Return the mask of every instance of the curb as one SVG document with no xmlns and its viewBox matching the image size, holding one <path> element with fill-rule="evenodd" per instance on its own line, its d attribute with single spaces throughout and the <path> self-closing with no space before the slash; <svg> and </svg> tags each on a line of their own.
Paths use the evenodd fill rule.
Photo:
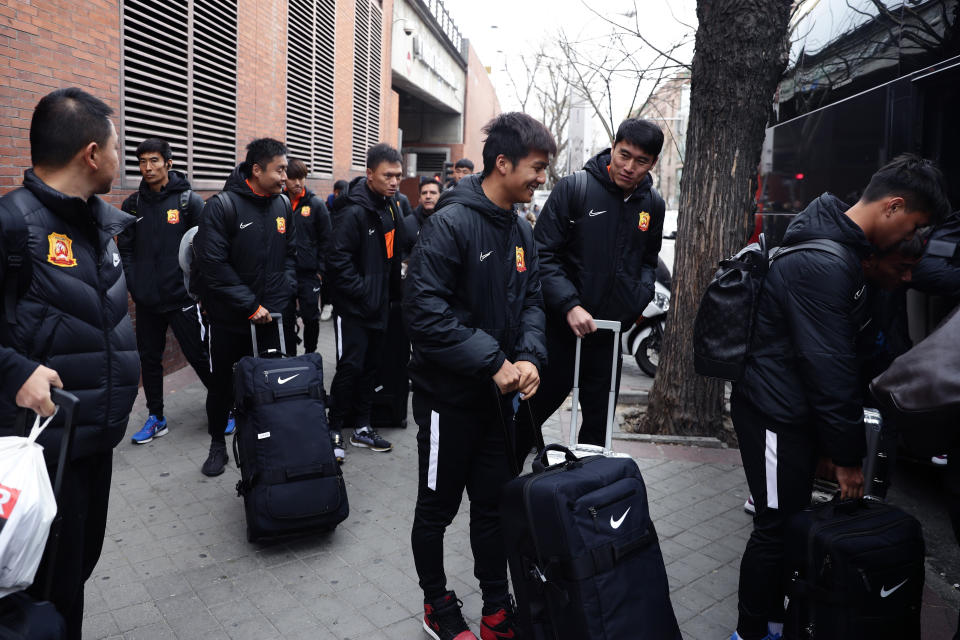
<svg viewBox="0 0 960 640">
<path fill-rule="evenodd" d="M 664 445 L 672 445 L 691 446 L 720 449 L 729 448 L 720 440 L 713 437 L 658 435 L 621 432 L 616 432 L 612 435 L 614 440 L 633 441 Z"/>
</svg>

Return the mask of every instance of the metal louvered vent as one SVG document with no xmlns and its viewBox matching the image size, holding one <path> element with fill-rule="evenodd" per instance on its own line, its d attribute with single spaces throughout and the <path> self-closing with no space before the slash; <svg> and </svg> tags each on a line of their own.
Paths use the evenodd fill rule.
<svg viewBox="0 0 960 640">
<path fill-rule="evenodd" d="M 123 116 L 125 180 L 134 185 L 140 178 L 135 150 L 143 139 L 154 136 L 166 139 L 172 146 L 177 167 L 186 171 L 191 180 L 222 182 L 234 166 L 236 141 L 237 31 L 237 0 L 170 0 L 161 4 L 147 0 L 126 0 L 123 4 Z"/>
<path fill-rule="evenodd" d="M 439 152 L 417 151 L 417 172 L 420 174 L 443 174 L 444 168 L 444 163 L 448 161 L 448 155 L 446 151 Z"/>
<path fill-rule="evenodd" d="M 382 10 L 375 0 L 357 0 L 356 5 L 354 68 L 354 90 L 352 148 L 352 164 L 356 167 L 364 167 L 366 162 L 366 151 L 379 141 L 382 53 Z"/>
<path fill-rule="evenodd" d="M 288 7 L 287 102 L 286 141 L 292 156 L 302 159 L 308 166 L 312 174 L 331 174 L 333 170 L 333 135 L 335 22 L 335 0 L 289 0 Z"/>
</svg>

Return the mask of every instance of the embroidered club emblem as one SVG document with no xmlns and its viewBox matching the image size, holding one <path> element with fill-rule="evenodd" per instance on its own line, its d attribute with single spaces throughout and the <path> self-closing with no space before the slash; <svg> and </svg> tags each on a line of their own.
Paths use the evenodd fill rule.
<svg viewBox="0 0 960 640">
<path fill-rule="evenodd" d="M 73 267 L 77 265 L 77 261 L 74 257 L 72 249 L 72 240 L 64 234 L 52 233 L 48 236 L 49 250 L 47 261 L 50 263 L 62 267 Z"/>
<path fill-rule="evenodd" d="M 179 224 L 179 209 L 170 209 L 166 211 L 167 215 L 167 222 L 170 224 Z"/>
<path fill-rule="evenodd" d="M 286 230 L 285 217 L 277 217 L 276 222 L 278 232 L 285 235 Z"/>
<path fill-rule="evenodd" d="M 309 217 L 311 212 L 311 208 L 309 206 L 305 206 L 301 208 L 301 216 L 305 217 Z"/>
<path fill-rule="evenodd" d="M 647 231 L 649 227 L 651 217 L 649 213 L 645 211 L 641 211 L 639 215 L 638 226 L 639 231 Z"/>
<path fill-rule="evenodd" d="M 516 266 L 517 272 L 526 272 L 525 255 L 524 248 L 518 246 L 516 249 Z"/>
</svg>

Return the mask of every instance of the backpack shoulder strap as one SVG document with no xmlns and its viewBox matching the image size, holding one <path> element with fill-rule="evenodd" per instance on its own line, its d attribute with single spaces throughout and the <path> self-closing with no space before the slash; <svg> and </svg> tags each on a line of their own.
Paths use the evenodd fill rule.
<svg viewBox="0 0 960 640">
<path fill-rule="evenodd" d="M 237 213 L 235 204 L 227 192 L 221 191 L 213 196 L 220 202 L 224 212 L 224 221 L 228 232 L 231 236 L 235 234 L 237 223 Z"/>
<path fill-rule="evenodd" d="M 192 190 L 188 189 L 182 192 L 181 192 L 178 203 L 178 208 L 181 215 L 186 214 L 192 194 Z"/>
<path fill-rule="evenodd" d="M 771 262 L 776 259 L 793 252 L 805 250 L 815 250 L 830 254 L 840 258 L 851 263 L 850 252 L 841 243 L 823 238 L 825 239 L 815 239 L 806 241 L 791 245 L 782 246 L 772 253 L 770 259 Z"/>
<path fill-rule="evenodd" d="M 578 210 L 582 213 L 582 211 L 586 206 L 587 176 L 586 172 L 583 168 L 574 173 L 575 189 Z"/>
<path fill-rule="evenodd" d="M 2 292 L 3 296 L 3 314 L 8 324 L 16 325 L 16 304 L 19 296 L 27 286 L 23 278 L 29 276 L 28 233 L 24 212 L 39 202 L 27 188 L 18 188 L 0 200 L 0 238 L 4 255 Z"/>
</svg>

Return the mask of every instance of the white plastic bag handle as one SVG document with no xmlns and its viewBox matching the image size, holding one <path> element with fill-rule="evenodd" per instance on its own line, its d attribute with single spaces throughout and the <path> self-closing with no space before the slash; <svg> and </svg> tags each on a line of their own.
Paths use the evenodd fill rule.
<svg viewBox="0 0 960 640">
<path fill-rule="evenodd" d="M 57 414 L 59 410 L 59 406 L 55 405 L 54 413 L 52 414 L 41 424 L 41 416 L 37 415 L 33 426 L 27 438 L 28 442 L 34 443 L 42 432 L 50 423 Z"/>
</svg>

